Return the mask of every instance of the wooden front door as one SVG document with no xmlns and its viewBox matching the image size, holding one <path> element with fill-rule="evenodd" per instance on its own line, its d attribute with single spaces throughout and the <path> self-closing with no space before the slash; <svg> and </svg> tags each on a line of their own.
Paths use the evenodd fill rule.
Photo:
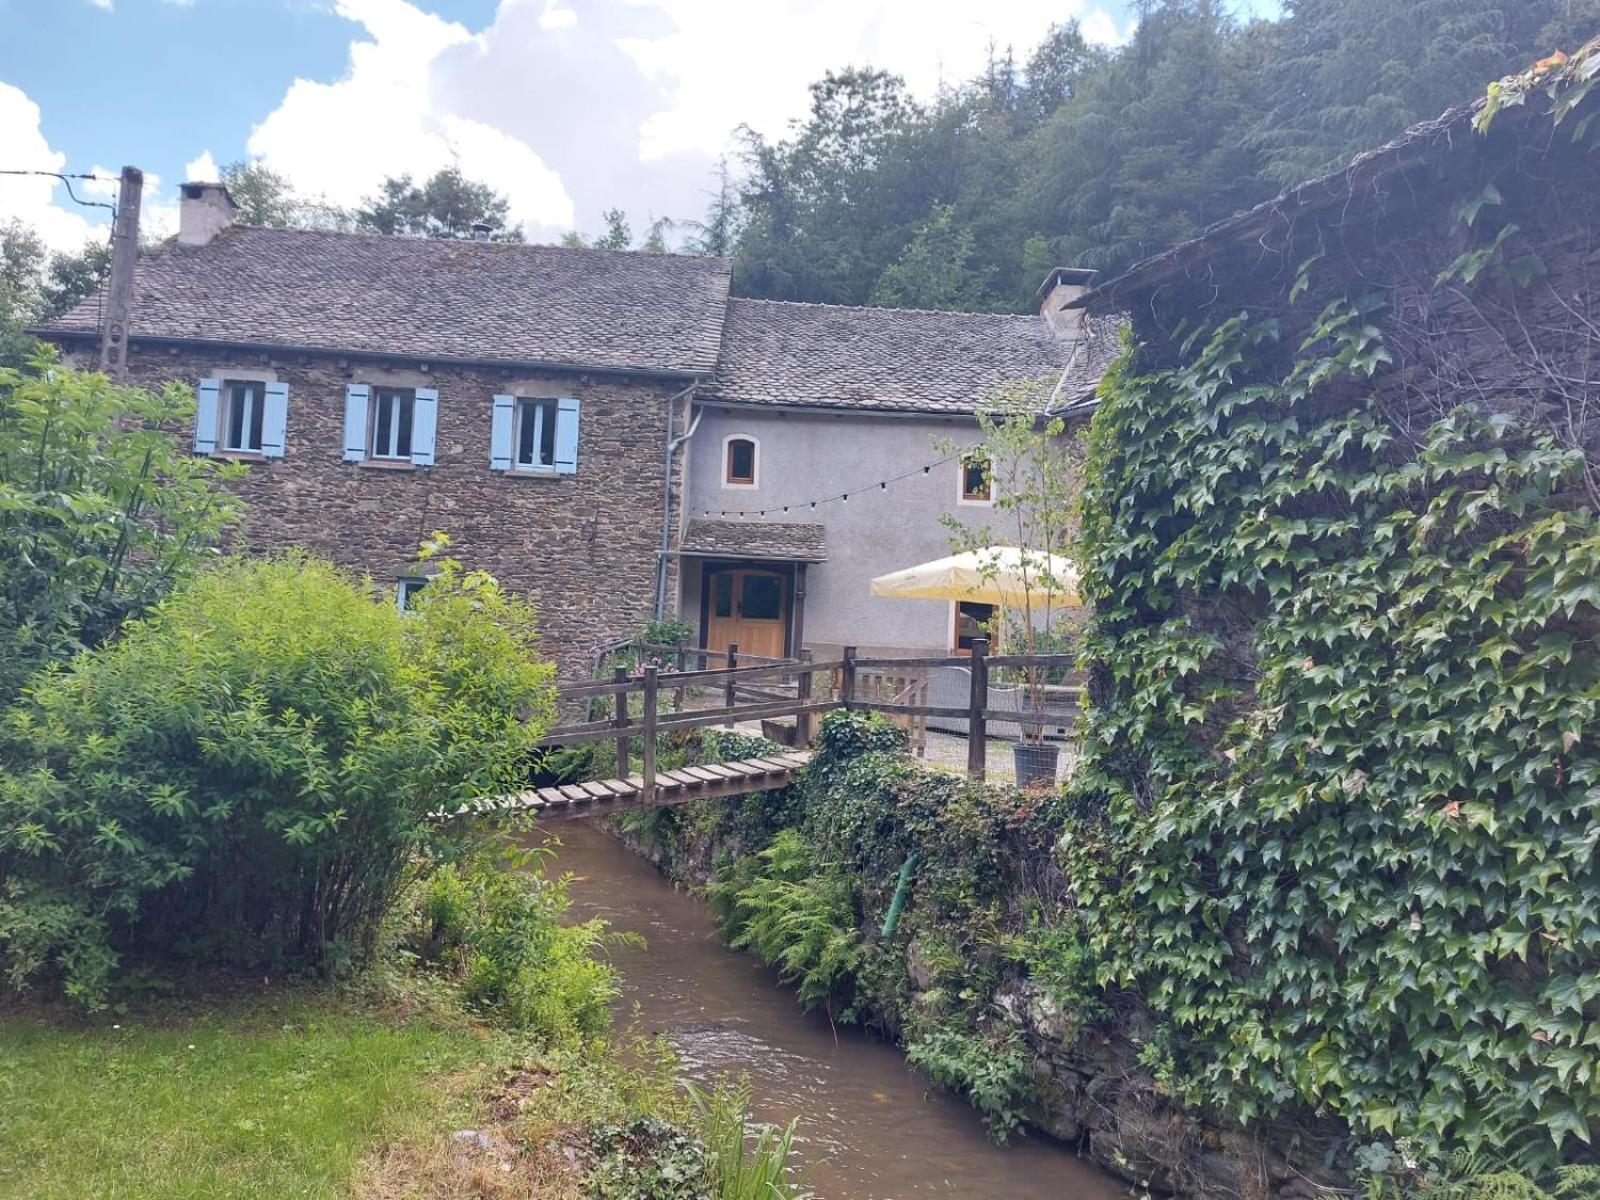
<svg viewBox="0 0 1600 1200">
<path fill-rule="evenodd" d="M 785 653 L 790 601 L 790 583 L 788 575 L 757 569 L 730 569 L 713 572 L 708 576 L 707 648 L 725 651 L 730 644 L 737 644 L 741 652 L 765 657 L 782 658 Z"/>
</svg>

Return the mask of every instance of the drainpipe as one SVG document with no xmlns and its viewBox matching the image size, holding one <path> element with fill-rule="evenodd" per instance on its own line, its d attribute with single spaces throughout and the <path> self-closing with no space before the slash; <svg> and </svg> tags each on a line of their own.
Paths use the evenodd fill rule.
<svg viewBox="0 0 1600 1200">
<path fill-rule="evenodd" d="M 671 397 L 667 406 L 667 435 L 664 456 L 663 495 L 663 512 L 660 543 L 656 572 L 653 612 L 656 620 L 665 619 L 667 562 L 669 556 L 672 520 L 671 491 L 671 476 L 673 457 L 676 451 L 694 435 L 703 413 L 696 411 L 689 428 L 684 434 L 673 437 L 674 411 L 677 402 L 687 396 L 693 403 L 693 395 L 699 385 L 697 380 Z"/>
</svg>

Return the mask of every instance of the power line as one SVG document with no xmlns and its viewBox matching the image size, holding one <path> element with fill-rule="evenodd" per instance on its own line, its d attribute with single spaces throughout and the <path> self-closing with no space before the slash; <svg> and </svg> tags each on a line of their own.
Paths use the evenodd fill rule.
<svg viewBox="0 0 1600 1200">
<path fill-rule="evenodd" d="M 49 177 L 57 180 L 65 187 L 70 198 L 80 206 L 105 208 L 115 216 L 117 209 L 115 204 L 99 201 L 86 200 L 79 197 L 72 188 L 71 180 L 81 180 L 99 182 L 118 182 L 115 180 L 89 173 L 77 173 L 69 174 L 49 171 L 26 169 L 0 169 L 0 175 Z"/>
</svg>

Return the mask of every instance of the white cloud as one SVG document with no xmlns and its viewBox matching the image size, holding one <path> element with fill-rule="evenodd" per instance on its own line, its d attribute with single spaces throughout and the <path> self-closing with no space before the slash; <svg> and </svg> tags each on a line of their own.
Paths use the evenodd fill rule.
<svg viewBox="0 0 1600 1200">
<path fill-rule="evenodd" d="M 220 180 L 221 172 L 209 149 L 204 149 L 200 155 L 185 164 L 184 181 L 205 182 L 214 182 Z"/>
<path fill-rule="evenodd" d="M 978 71 L 992 43 L 1025 56 L 1053 22 L 1077 16 L 1090 39 L 1120 41 L 1118 26 L 1097 0 L 1012 0 L 980 6 L 961 0 L 501 0 L 493 23 L 478 32 L 427 11 L 429 0 L 333 0 L 334 11 L 361 26 L 344 77 L 328 84 L 299 78 L 251 136 L 247 148 L 307 192 L 352 205 L 373 192 L 385 175 L 407 172 L 420 178 L 451 162 L 510 197 L 512 216 L 538 238 L 573 226 L 595 229 L 602 209 L 616 204 L 628 210 L 637 230 L 657 216 L 692 217 L 702 212 L 713 166 L 740 122 L 774 136 L 808 110 L 808 85 L 829 68 L 870 64 L 898 72 L 923 97 Z"/>
<path fill-rule="evenodd" d="M 91 5 L 105 11 L 113 11 L 113 0 L 87 0 Z"/>
<path fill-rule="evenodd" d="M 435 103 L 431 79 L 435 61 L 447 51 L 480 44 L 463 26 L 428 13 L 402 0 L 337 0 L 337 13 L 364 26 L 367 38 L 352 43 L 349 69 L 341 80 L 326 84 L 296 78 L 281 103 L 252 133 L 247 149 L 312 193 L 324 193 L 336 203 L 353 204 L 374 191 L 385 175 L 409 173 L 420 178 L 454 162 L 470 177 L 487 183 L 510 198 L 512 220 L 538 228 L 570 228 L 574 207 L 559 177 L 529 144 L 489 122 Z"/>
<path fill-rule="evenodd" d="M 47 176 L 0 176 L 0 220 L 19 219 L 36 230 L 50 248 L 62 251 L 77 251 L 90 236 L 99 236 L 96 226 L 109 216 L 104 210 L 75 206 L 60 182 Z M 59 172 L 65 168 L 66 155 L 50 147 L 42 132 L 40 108 L 19 88 L 0 82 L 0 160 L 7 168 Z M 73 181 L 83 197 L 101 199 L 92 181 Z"/>
<path fill-rule="evenodd" d="M 915 93 L 929 97 L 941 86 L 961 82 L 980 72 L 990 48 L 1013 47 L 1021 59 L 1039 42 L 1051 24 L 1075 16 L 1084 22 L 1085 35 L 1097 40 L 1115 40 L 1115 26 L 1102 9 L 1089 10 L 1086 0 L 1017 0 L 976 6 L 968 0 L 775 0 L 759 4 L 712 0 L 663 0 L 678 28 L 664 38 L 629 43 L 627 48 L 648 75 L 669 87 L 673 102 L 644 122 L 641 150 L 648 158 L 691 149 L 713 154 L 725 145 L 732 124 L 738 120 L 769 136 L 781 134 L 789 121 L 806 114 L 809 84 L 827 70 L 851 65 L 880 67 L 902 75 Z M 782 48 L 776 53 L 753 53 L 755 47 Z"/>
</svg>

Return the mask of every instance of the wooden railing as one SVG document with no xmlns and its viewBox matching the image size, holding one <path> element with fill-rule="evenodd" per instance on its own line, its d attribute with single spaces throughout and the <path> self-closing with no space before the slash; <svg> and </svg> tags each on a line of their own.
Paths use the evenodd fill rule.
<svg viewBox="0 0 1600 1200">
<path fill-rule="evenodd" d="M 615 708 L 610 715 L 551 728 L 540 744 L 549 747 L 605 741 L 615 742 L 617 779 L 629 778 L 634 737 L 642 740 L 642 776 L 646 790 L 655 787 L 657 736 L 663 732 L 716 725 L 732 728 L 739 722 L 795 717 L 797 747 L 810 745 L 816 714 L 834 710 L 874 711 L 903 717 L 957 719 L 966 723 L 968 775 L 981 779 L 985 774 L 989 724 L 1004 723 L 1033 728 L 1074 725 L 1078 713 L 1068 710 L 991 708 L 988 683 L 995 668 L 1016 668 L 1055 672 L 1073 668 L 1072 654 L 988 655 L 986 639 L 975 639 L 971 656 L 882 658 L 860 657 L 854 647 L 845 647 L 839 660 L 813 661 L 806 650 L 799 659 L 761 659 L 751 666 L 735 645 L 724 652 L 681 646 L 641 646 L 646 652 L 672 652 L 675 669 L 665 671 L 653 663 L 636 673 L 616 666 L 611 678 L 559 686 L 560 699 L 611 698 Z M 963 705 L 913 704 L 874 698 L 857 684 L 862 672 L 957 667 L 970 671 L 969 693 Z M 683 699 L 690 690 L 720 692 L 721 705 L 686 710 Z M 730 665 L 687 669 L 689 662 L 707 662 L 714 658 Z M 663 691 L 676 697 L 669 711 L 660 710 Z M 793 682 L 793 692 L 776 690 L 771 682 Z M 643 697 L 637 714 L 630 711 L 634 694 Z M 818 680 L 827 680 L 827 695 L 818 696 Z"/>
</svg>

